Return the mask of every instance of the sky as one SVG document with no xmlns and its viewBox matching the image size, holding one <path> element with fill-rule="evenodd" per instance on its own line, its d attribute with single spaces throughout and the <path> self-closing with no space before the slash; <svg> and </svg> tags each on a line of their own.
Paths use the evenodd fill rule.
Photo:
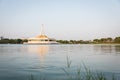
<svg viewBox="0 0 120 80">
<path fill-rule="evenodd" d="M 27 38 L 34 37 L 40 34 L 41 28 L 41 24 L 44 24 L 44 31 L 47 36 L 53 38 L 60 40 L 60 39 L 65 40 L 90 40 L 98 38 L 110 37 L 114 38 L 118 36 L 120 36 L 120 0 L 0 0 L 0 36 L 6 37 L 9 38 Z"/>
</svg>

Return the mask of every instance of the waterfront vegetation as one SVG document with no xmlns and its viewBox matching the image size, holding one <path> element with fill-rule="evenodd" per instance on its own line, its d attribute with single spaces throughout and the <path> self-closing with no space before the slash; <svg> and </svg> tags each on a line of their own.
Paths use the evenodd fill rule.
<svg viewBox="0 0 120 80">
<path fill-rule="evenodd" d="M 0 42 L 0 44 L 23 44 L 23 42 L 27 42 L 27 39 L 21 40 L 23 39 L 12 39 L 4 38 L 6 39 L 1 39 Z"/>
<path fill-rule="evenodd" d="M 64 68 L 60 68 L 65 74 L 64 79 L 60 78 L 61 79 L 54 79 L 57 80 L 118 80 L 115 76 L 114 74 L 108 77 L 103 73 L 101 72 L 97 72 L 93 71 L 89 68 L 83 63 L 80 67 L 76 68 L 76 70 L 74 74 L 71 74 L 71 70 L 72 70 L 71 66 L 72 62 L 68 56 L 67 57 L 66 67 Z M 47 80 L 46 77 L 43 77 L 39 79 L 35 78 L 34 75 L 30 75 L 30 76 L 29 80 Z"/>
<path fill-rule="evenodd" d="M 58 40 L 56 41 L 62 44 L 120 44 L 120 37 L 115 37 L 114 39 L 110 37 L 106 38 L 97 39 L 89 40 L 85 40 L 87 41 L 83 40 Z M 1 38 L 0 43 L 1 44 L 23 44 L 23 42 L 27 42 L 27 39 L 11 39 L 5 38 Z"/>
<path fill-rule="evenodd" d="M 110 37 L 106 38 L 96 39 L 84 41 L 85 40 L 56 40 L 60 43 L 65 44 L 113 44 L 116 43 L 114 44 L 118 43 L 119 45 L 120 41 L 120 37 L 116 37 L 113 39 Z"/>
</svg>

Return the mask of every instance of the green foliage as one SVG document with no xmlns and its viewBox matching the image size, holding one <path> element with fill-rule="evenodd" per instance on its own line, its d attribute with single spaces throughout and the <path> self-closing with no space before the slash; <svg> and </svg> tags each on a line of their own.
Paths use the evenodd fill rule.
<svg viewBox="0 0 120 80">
<path fill-rule="evenodd" d="M 56 41 L 62 44 L 88 44 L 92 42 L 89 41 L 77 40 L 58 40 Z"/>
<path fill-rule="evenodd" d="M 1 41 L 0 39 L 0 44 L 22 44 L 23 42 L 27 42 L 27 40 L 17 39 L 2 39 Z"/>
<path fill-rule="evenodd" d="M 114 40 L 115 43 L 120 43 L 120 37 L 116 37 Z"/>
<path fill-rule="evenodd" d="M 22 44 L 22 40 L 20 39 L 16 39 L 16 43 L 20 44 L 21 42 Z"/>
<path fill-rule="evenodd" d="M 0 44 L 8 44 L 9 42 L 9 40 L 0 40 Z"/>
<path fill-rule="evenodd" d="M 99 44 L 108 43 L 106 44 L 111 43 L 120 43 L 120 37 L 115 37 L 117 38 L 113 39 L 110 37 L 106 38 L 102 38 L 98 39 L 93 39 L 93 41 L 89 41 L 79 40 L 58 40 L 57 42 L 61 43 L 62 44 Z"/>
<path fill-rule="evenodd" d="M 113 40 L 110 36 L 109 38 L 108 36 L 107 41 L 112 42 Z"/>
<path fill-rule="evenodd" d="M 65 40 L 57 40 L 57 42 L 64 44 L 69 44 L 69 41 Z"/>
<path fill-rule="evenodd" d="M 113 43 L 113 39 L 109 37 L 107 38 L 95 39 L 94 38 L 93 43 L 97 44 L 106 43 Z"/>
</svg>

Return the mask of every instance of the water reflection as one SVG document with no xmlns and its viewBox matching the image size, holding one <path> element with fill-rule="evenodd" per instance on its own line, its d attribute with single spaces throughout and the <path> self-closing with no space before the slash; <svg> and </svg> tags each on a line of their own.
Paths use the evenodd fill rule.
<svg viewBox="0 0 120 80">
<path fill-rule="evenodd" d="M 102 52 L 102 54 L 106 53 L 104 54 L 108 53 L 109 54 L 113 53 L 117 54 L 115 53 L 120 53 L 120 45 L 112 45 L 108 44 L 105 44 L 101 45 L 94 45 L 94 50 L 98 52 Z"/>
<path fill-rule="evenodd" d="M 53 80 L 52 78 L 56 78 L 54 80 L 59 79 L 59 78 L 64 76 L 65 72 L 60 69 L 63 68 L 67 70 L 66 65 L 66 55 L 68 55 L 69 56 L 71 61 L 72 61 L 72 66 L 70 72 L 74 76 L 76 72 L 75 72 L 77 67 L 81 66 L 80 64 L 83 64 L 80 62 L 84 62 L 86 66 L 91 68 L 94 71 L 102 72 L 109 75 L 110 74 L 111 76 L 114 72 L 116 77 L 117 75 L 119 78 L 120 70 L 120 44 L 116 45 L 117 44 L 108 44 L 110 45 L 102 44 L 81 44 L 79 45 L 0 45 L 0 80 L 12 80 L 17 79 L 22 80 L 26 80 L 26 76 L 28 80 L 28 77 L 27 76 L 32 74 L 36 76 L 37 77 L 36 79 L 41 77 L 46 78 L 49 80 Z M 82 69 L 84 67 L 80 68 Z M 80 73 L 83 74 L 85 73 Z"/>
<path fill-rule="evenodd" d="M 119 53 L 120 55 L 120 45 L 115 45 L 115 50 L 117 54 Z"/>
<path fill-rule="evenodd" d="M 102 52 L 107 53 L 112 53 L 113 49 L 114 48 L 110 45 L 101 45 L 100 47 Z"/>
<path fill-rule="evenodd" d="M 37 54 L 38 58 L 39 56 L 41 66 L 43 66 L 45 59 L 45 57 L 49 50 L 49 46 L 47 45 L 28 45 L 28 51 L 34 55 L 35 54 L 36 55 Z"/>
</svg>

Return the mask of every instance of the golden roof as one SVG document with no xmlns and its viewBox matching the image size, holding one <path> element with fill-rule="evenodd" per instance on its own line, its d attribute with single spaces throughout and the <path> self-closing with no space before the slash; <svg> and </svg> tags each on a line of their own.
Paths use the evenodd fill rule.
<svg viewBox="0 0 120 80">
<path fill-rule="evenodd" d="M 37 38 L 49 38 L 45 35 L 39 35 L 37 36 L 35 37 Z"/>
</svg>

